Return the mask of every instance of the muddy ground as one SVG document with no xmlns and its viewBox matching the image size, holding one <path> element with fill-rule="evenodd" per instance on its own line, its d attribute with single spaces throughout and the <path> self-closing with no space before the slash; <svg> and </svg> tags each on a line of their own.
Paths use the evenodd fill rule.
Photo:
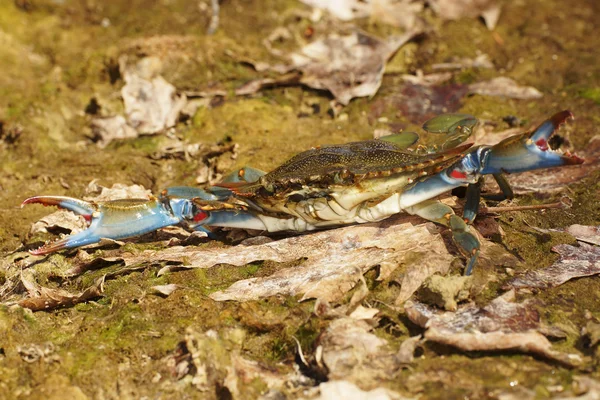
<svg viewBox="0 0 600 400">
<path fill-rule="evenodd" d="M 97 1 L 17 0 L 0 2 L 0 252 L 3 268 L 0 272 L 4 305 L 0 306 L 0 398 L 150 398 L 285 398 L 312 397 L 311 388 L 327 378 L 327 370 L 313 364 L 304 382 L 278 386 L 296 365 L 296 338 L 310 359 L 330 321 L 315 314 L 315 300 L 298 301 L 302 296 L 274 296 L 256 301 L 215 301 L 207 296 L 241 279 L 266 276 L 297 263 L 255 262 L 238 268 L 228 264 L 156 275 L 163 264 L 139 264 L 132 268 L 106 264 L 66 279 L 75 251 L 24 263 L 26 251 L 57 235 L 29 234 L 32 224 L 50 211 L 40 206 L 18 207 L 26 197 L 43 194 L 83 197 L 92 179 L 104 186 L 139 184 L 155 192 L 173 185 L 195 185 L 201 160 L 152 158 L 164 142 L 165 134 L 112 142 L 102 149 L 94 142 L 91 122 L 95 117 L 123 114 L 118 58 L 125 54 L 134 59 L 153 56 L 163 60 L 161 75 L 181 92 L 221 90 L 226 94 L 207 100 L 191 117 L 168 132 L 191 143 L 238 143 L 237 157 L 226 164 L 228 169 L 249 165 L 268 171 L 298 152 L 316 145 L 370 139 L 375 129 L 414 129 L 429 116 L 398 112 L 397 93 L 404 86 L 403 74 L 430 73 L 434 64 L 487 53 L 493 69 L 461 68 L 448 82 L 454 88 L 498 76 L 508 76 L 543 93 L 543 98 L 521 99 L 462 94 L 451 108 L 485 119 L 497 132 L 510 128 L 508 116 L 515 116 L 523 130 L 566 108 L 577 117 L 565 130 L 573 151 L 589 151 L 600 131 L 600 73 L 597 48 L 599 3 L 595 1 L 525 0 L 504 2 L 498 26 L 491 32 L 477 17 L 444 22 L 429 9 L 422 11 L 427 31 L 403 47 L 390 59 L 380 90 L 371 98 L 358 98 L 333 112 L 330 93 L 299 86 L 270 88 L 249 96 L 235 96 L 234 89 L 253 79 L 277 74 L 257 71 L 243 60 L 278 61 L 262 43 L 277 27 L 286 26 L 305 43 L 337 25 L 312 25 L 310 8 L 297 1 L 226 0 L 221 3 L 219 27 L 214 35 L 207 35 L 211 6 L 200 1 L 174 0 Z M 600 319 L 600 280 L 595 276 L 569 281 L 555 288 L 518 292 L 518 300 L 535 298 L 542 321 L 559 327 L 565 335 L 552 340 L 557 350 L 581 354 L 584 361 L 575 367 L 522 352 L 465 351 L 427 341 L 412 362 L 390 374 L 368 375 L 369 383 L 353 378 L 365 391 L 379 385 L 410 398 L 548 398 L 584 390 L 573 384 L 575 376 L 598 377 L 599 352 L 581 332 L 588 322 Z M 552 202 L 567 194 L 574 203 L 569 210 L 505 212 L 496 218 L 505 234 L 491 237 L 519 261 L 510 271 L 483 268 L 475 270 L 475 282 L 485 282 L 471 299 L 482 307 L 501 293 L 510 276 L 550 265 L 559 258 L 552 246 L 577 243 L 571 234 L 533 229 L 563 228 L 575 224 L 600 226 L 600 173 L 592 168 L 587 176 L 557 191 L 524 194 L 508 204 L 523 205 Z M 385 310 L 372 331 L 396 350 L 410 336 L 424 333 L 401 310 L 390 306 L 399 289 L 393 280 L 378 281 L 373 270 L 365 275 L 368 292 L 364 302 Z M 73 306 L 34 312 L 13 303 L 27 294 L 18 277 L 22 269 L 32 271 L 37 284 L 78 294 L 106 274 L 102 295 Z M 404 31 L 368 18 L 352 22 L 365 31 L 381 37 Z M 153 235 L 125 244 L 130 252 L 166 246 Z M 231 353 L 258 363 L 242 378 L 240 366 L 230 378 Z M 224 237 L 219 241 L 200 240 L 199 246 L 210 249 L 237 245 Z M 151 287 L 176 283 L 184 287 L 167 296 L 156 294 Z M 460 275 L 462 259 L 458 256 L 451 274 Z M 352 292 L 335 304 L 348 304 Z"/>
</svg>

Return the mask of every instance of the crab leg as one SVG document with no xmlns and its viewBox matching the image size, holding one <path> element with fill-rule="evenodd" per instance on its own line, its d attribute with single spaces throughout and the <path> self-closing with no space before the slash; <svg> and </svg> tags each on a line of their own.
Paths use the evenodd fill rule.
<svg viewBox="0 0 600 400">
<path fill-rule="evenodd" d="M 450 227 L 453 239 L 462 254 L 469 258 L 467 266 L 464 273 L 466 276 L 471 275 L 474 266 L 480 249 L 480 243 L 476 236 L 470 232 L 470 228 L 464 220 L 455 214 L 452 208 L 436 200 L 428 200 L 405 209 L 406 212 L 445 226 Z"/>
</svg>

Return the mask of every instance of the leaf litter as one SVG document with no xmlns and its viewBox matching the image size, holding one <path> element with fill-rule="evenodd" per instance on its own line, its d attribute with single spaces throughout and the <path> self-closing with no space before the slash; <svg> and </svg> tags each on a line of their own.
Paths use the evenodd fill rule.
<svg viewBox="0 0 600 400">
<path fill-rule="evenodd" d="M 264 88 L 281 85 L 302 84 L 314 89 L 327 90 L 332 93 L 337 101 L 346 106 L 352 98 L 374 96 L 381 84 L 386 62 L 399 48 L 419 34 L 420 30 L 412 30 L 400 36 L 392 36 L 384 40 L 360 31 L 345 35 L 333 33 L 328 35 L 305 46 L 297 52 L 291 53 L 287 57 L 290 63 L 286 66 L 270 67 L 288 75 L 278 79 L 268 78 L 251 81 L 236 89 L 236 95 L 246 95 L 254 93 Z"/>
<path fill-rule="evenodd" d="M 102 296 L 103 291 L 104 277 L 99 278 L 89 287 L 79 294 L 73 294 L 65 290 L 43 287 L 34 282 L 30 277 L 21 276 L 21 281 L 28 293 L 28 297 L 17 302 L 19 306 L 30 309 L 34 311 L 46 311 L 61 307 L 68 307 Z"/>
<path fill-rule="evenodd" d="M 588 243 L 580 243 L 578 247 L 566 244 L 557 245 L 552 248 L 553 251 L 559 254 L 559 260 L 549 267 L 528 271 L 523 275 L 515 278 L 508 283 L 509 286 L 516 288 L 549 288 L 556 287 L 572 279 L 596 275 L 600 274 L 600 247 L 587 244 Z"/>
<path fill-rule="evenodd" d="M 551 342 L 539 331 L 543 328 L 539 313 L 535 307 L 535 301 L 530 299 L 520 303 L 514 303 L 515 291 L 509 291 L 482 308 L 472 304 L 462 306 L 455 312 L 441 312 L 420 302 L 410 301 L 405 304 L 405 312 L 411 321 L 421 327 L 426 329 L 424 336 L 427 340 L 458 348 L 465 351 L 516 351 L 533 354 L 573 367 L 581 364 L 583 360 L 579 354 L 568 354 L 553 349 Z"/>
</svg>

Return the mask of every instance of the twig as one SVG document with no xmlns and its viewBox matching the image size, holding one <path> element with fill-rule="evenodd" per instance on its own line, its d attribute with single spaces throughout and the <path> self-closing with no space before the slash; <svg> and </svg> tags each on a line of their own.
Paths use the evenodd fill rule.
<svg viewBox="0 0 600 400">
<path fill-rule="evenodd" d="M 208 29 L 207 30 L 207 34 L 210 35 L 214 34 L 218 28 L 219 24 L 219 17 L 220 9 L 219 0 L 211 0 L 212 13 Z"/>
<path fill-rule="evenodd" d="M 564 197 L 558 202 L 545 204 L 535 205 L 514 206 L 494 207 L 481 207 L 479 211 L 480 214 L 488 214 L 505 212 L 516 211 L 534 210 L 551 209 L 569 209 L 572 205 L 571 201 L 568 197 Z"/>
</svg>

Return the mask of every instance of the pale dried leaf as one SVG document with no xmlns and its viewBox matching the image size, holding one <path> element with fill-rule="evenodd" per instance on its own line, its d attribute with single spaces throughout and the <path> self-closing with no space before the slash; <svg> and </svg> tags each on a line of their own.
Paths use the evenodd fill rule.
<svg viewBox="0 0 600 400">
<path fill-rule="evenodd" d="M 59 210 L 42 218 L 33 224 L 30 230 L 30 234 L 33 235 L 37 233 L 47 233 L 50 229 L 50 231 L 58 229 L 70 231 L 72 233 L 77 233 L 87 228 L 87 224 L 84 218 L 66 210 Z"/>
<path fill-rule="evenodd" d="M 349 315 L 349 317 L 358 320 L 368 320 L 372 319 L 378 314 L 380 310 L 375 308 L 368 308 L 361 305 L 360 305 L 353 310 Z"/>
<path fill-rule="evenodd" d="M 392 400 L 402 400 L 407 399 L 399 394 L 383 388 L 379 388 L 368 391 L 364 391 L 354 384 L 348 381 L 342 380 L 335 380 L 322 383 L 319 386 L 320 396 L 315 399 L 320 400 Z"/>
<path fill-rule="evenodd" d="M 128 185 L 117 183 L 112 185 L 112 187 L 105 187 L 97 184 L 97 180 L 92 180 L 86 189 L 87 196 L 83 197 L 85 201 L 110 201 L 122 199 L 148 199 L 152 194 L 150 190 L 140 185 Z"/>
<path fill-rule="evenodd" d="M 514 298 L 514 292 L 511 291 L 493 301 L 483 309 L 471 304 L 463 306 L 455 312 L 441 312 L 422 303 L 410 301 L 405 304 L 405 310 L 409 319 L 418 325 L 427 329 L 424 335 L 427 340 L 455 347 L 467 351 L 501 351 L 510 350 L 539 355 L 562 363 L 566 365 L 573 366 L 580 364 L 582 360 L 580 355 L 563 353 L 552 349 L 552 344 L 537 330 L 540 326 L 539 314 L 533 305 L 533 301 L 526 301 L 520 304 L 508 302 Z"/>
<path fill-rule="evenodd" d="M 160 285 L 152 286 L 150 289 L 157 293 L 165 296 L 169 296 L 171 294 L 176 290 L 182 286 L 175 284 L 167 284 L 165 285 Z"/>
<path fill-rule="evenodd" d="M 398 27 L 402 27 L 409 30 L 422 22 L 418 17 L 423 8 L 423 1 L 401 0 L 300 0 L 304 3 L 310 6 L 327 11 L 337 18 L 343 21 L 349 21 L 355 19 L 368 17 Z"/>
<path fill-rule="evenodd" d="M 34 311 L 47 310 L 51 310 L 60 307 L 68 307 L 101 296 L 103 292 L 104 277 L 100 278 L 92 285 L 83 292 L 79 294 L 73 294 L 61 289 L 53 289 L 40 286 L 29 278 L 22 277 L 22 282 L 30 296 L 18 302 L 21 307 L 28 308 Z"/>
<path fill-rule="evenodd" d="M 364 97 L 374 95 L 380 87 L 386 62 L 399 48 L 414 37 L 419 32 L 411 31 L 401 36 L 389 38 L 385 41 L 361 32 L 343 36 L 332 34 L 324 39 L 316 41 L 306 46 L 299 52 L 291 55 L 292 62 L 295 67 L 303 72 L 301 83 L 315 89 L 328 89 L 340 103 L 346 105 L 353 97 Z"/>
<path fill-rule="evenodd" d="M 506 77 L 497 77 L 487 81 L 474 83 L 469 85 L 469 89 L 470 93 L 489 96 L 504 97 L 519 99 L 537 99 L 542 97 L 543 95 L 540 91 L 533 87 L 527 86 L 522 86 L 516 83 L 513 79 Z"/>
<path fill-rule="evenodd" d="M 452 61 L 444 63 L 433 64 L 432 67 L 433 70 L 447 69 L 466 69 L 470 68 L 489 69 L 493 69 L 494 65 L 487 54 L 481 54 L 474 58 L 454 58 Z"/>
<path fill-rule="evenodd" d="M 285 384 L 302 385 L 304 378 L 297 372 L 283 366 L 275 370 L 252 360 L 245 359 L 239 354 L 246 333 L 240 329 L 232 329 L 219 332 L 211 330 L 204 332 L 197 332 L 189 326 L 186 330 L 185 338 L 180 349 L 184 349 L 183 353 L 174 357 L 173 373 L 180 380 L 186 375 L 191 375 L 191 383 L 202 392 L 215 392 L 216 388 L 226 387 L 231 393 L 235 399 L 243 398 L 244 386 L 260 378 L 270 390 L 283 388 Z"/>
<path fill-rule="evenodd" d="M 169 83 L 156 72 L 160 67 L 153 66 L 155 57 L 146 57 L 133 66 L 127 66 L 125 62 L 121 62 L 121 73 L 126 84 L 121 91 L 124 103 L 128 124 L 141 134 L 152 134 L 160 132 L 167 128 L 174 126 L 178 119 L 180 111 L 185 107 L 187 100 L 184 94 L 177 94 L 175 87 Z"/>
<path fill-rule="evenodd" d="M 572 279 L 600 274 L 600 247 L 581 242 L 579 247 L 577 247 L 566 244 L 557 245 L 552 248 L 554 252 L 558 253 L 560 257 L 558 261 L 549 267 L 528 271 L 522 276 L 516 278 L 509 282 L 508 285 L 517 288 L 549 288 L 558 286 Z"/>
<path fill-rule="evenodd" d="M 448 20 L 456 20 L 462 18 L 474 18 L 480 16 L 484 18 L 486 25 L 490 31 L 494 29 L 498 20 L 500 12 L 500 7 L 495 0 L 428 0 L 429 5 L 440 18 Z"/>
<path fill-rule="evenodd" d="M 411 83 L 415 85 L 428 86 L 434 86 L 439 85 L 445 82 L 450 80 L 454 75 L 450 72 L 443 72 L 439 73 L 423 74 L 421 70 L 418 70 L 416 75 L 412 75 L 406 74 L 402 75 L 402 79 L 407 82 Z"/>
<path fill-rule="evenodd" d="M 120 115 L 102 118 L 94 118 L 91 123 L 93 135 L 94 135 L 93 140 L 97 142 L 98 147 L 105 148 L 108 144 L 114 140 L 119 140 L 130 139 L 138 137 L 138 133 L 134 128 L 129 125 L 124 117 Z"/>
<path fill-rule="evenodd" d="M 428 249 L 420 249 L 412 253 L 409 265 L 408 264 L 403 278 L 402 279 L 400 292 L 395 301 L 395 305 L 400 305 L 410 298 L 419 288 L 427 278 L 433 275 L 438 274 L 444 275 L 448 273 L 453 257 L 449 255 L 445 249 L 445 245 L 442 241 L 429 244 Z"/>
<path fill-rule="evenodd" d="M 407 339 L 403 341 L 397 354 L 396 353 L 397 360 L 401 363 L 406 364 L 411 364 L 414 360 L 414 354 L 416 349 L 423 344 L 426 340 L 422 338 L 422 335 L 417 335 Z"/>
<path fill-rule="evenodd" d="M 600 226 L 588 226 L 575 224 L 566 228 L 565 231 L 575 237 L 578 241 L 600 246 Z"/>
<path fill-rule="evenodd" d="M 417 35 L 420 31 L 412 30 L 400 36 L 390 37 L 385 41 L 362 32 L 341 36 L 337 34 L 331 34 L 325 38 L 310 43 L 297 52 L 293 53 L 288 56 L 291 61 L 290 65 L 284 68 L 280 67 L 270 67 L 284 73 L 293 70 L 301 71 L 301 75 L 292 73 L 277 79 L 261 79 L 249 82 L 235 90 L 238 95 L 252 94 L 266 87 L 296 84 L 300 83 L 315 89 L 326 90 L 330 91 L 339 103 L 346 105 L 353 98 L 357 97 L 374 96 L 381 84 L 386 62 L 400 47 Z"/>
<path fill-rule="evenodd" d="M 390 378 L 400 368 L 400 364 L 393 353 L 389 350 L 386 340 L 378 337 L 370 331 L 374 328 L 367 320 L 358 320 L 347 317 L 343 317 L 334 320 L 319 337 L 318 345 L 322 348 L 322 360 L 328 371 L 329 380 L 345 379 L 358 384 L 365 389 L 370 389 L 376 386 L 376 379 L 381 378 Z"/>
<path fill-rule="evenodd" d="M 252 259 L 269 259 L 284 262 L 304 257 L 309 258 L 302 265 L 281 270 L 268 277 L 262 278 L 252 278 L 236 282 L 229 288 L 210 295 L 213 299 L 222 301 L 227 300 L 245 301 L 278 294 L 295 295 L 303 294 L 302 300 L 313 298 L 320 298 L 327 301 L 338 300 L 358 282 L 363 273 L 382 262 L 393 262 L 397 265 L 402 263 L 413 269 L 423 268 L 427 269 L 434 264 L 448 266 L 453 257 L 448 254 L 440 236 L 431 234 L 424 225 L 414 226 L 410 224 L 391 225 L 381 223 L 350 227 L 269 243 L 253 249 L 244 249 L 244 253 L 251 251 L 257 252 Z M 268 255 L 274 250 L 279 253 L 276 258 Z M 422 257 L 415 257 L 415 253 L 419 253 Z M 424 256 L 428 248 L 428 258 Z M 232 263 L 231 259 L 223 262 Z"/>
</svg>

